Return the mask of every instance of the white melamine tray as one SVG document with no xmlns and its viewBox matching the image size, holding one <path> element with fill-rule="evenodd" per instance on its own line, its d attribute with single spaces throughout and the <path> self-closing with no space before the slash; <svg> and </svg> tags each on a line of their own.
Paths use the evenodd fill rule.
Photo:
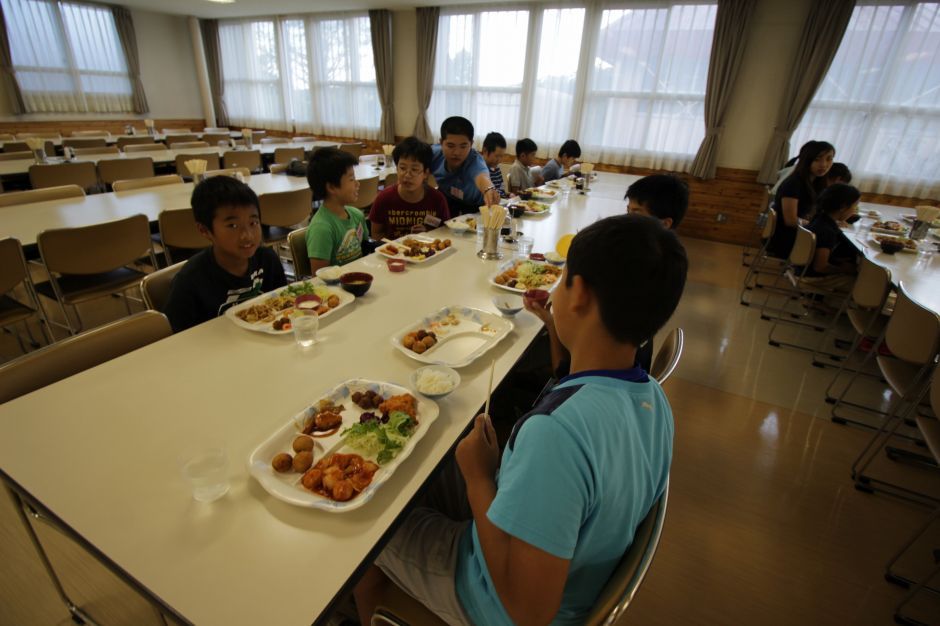
<svg viewBox="0 0 940 626">
<path fill-rule="evenodd" d="M 424 363 L 445 365 L 454 368 L 463 367 L 470 364 L 502 340 L 514 327 L 512 322 L 493 313 L 469 307 L 452 305 L 443 308 L 429 316 L 409 325 L 393 335 L 391 341 L 394 347 L 409 357 Z M 405 335 L 421 329 L 434 332 L 437 338 L 437 344 L 420 354 L 404 346 L 402 342 Z"/>
<path fill-rule="evenodd" d="M 229 308 L 224 315 L 236 325 L 251 331 L 277 335 L 290 334 L 293 330 L 274 330 L 271 321 L 265 322 L 250 322 L 240 319 L 236 314 L 254 305 L 259 304 L 283 292 L 285 288 L 281 288 L 271 292 L 267 293 Z M 290 284 L 295 285 L 305 283 L 311 283 L 319 288 L 339 297 L 340 301 L 338 306 L 319 316 L 321 321 L 329 319 L 333 314 L 351 304 L 355 301 L 356 297 L 339 287 L 327 286 L 318 279 L 314 280 L 300 281 Z M 280 318 L 285 312 L 289 317 L 295 309 L 291 307 L 276 314 L 275 319 Z"/>
</svg>

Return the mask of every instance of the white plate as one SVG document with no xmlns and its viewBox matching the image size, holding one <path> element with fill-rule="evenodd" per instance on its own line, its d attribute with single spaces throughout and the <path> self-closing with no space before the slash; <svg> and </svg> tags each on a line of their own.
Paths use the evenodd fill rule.
<svg viewBox="0 0 940 626">
<path fill-rule="evenodd" d="M 224 315 L 239 327 L 258 332 L 277 335 L 290 334 L 293 330 L 275 330 L 272 325 L 273 322 L 248 322 L 237 317 L 236 313 L 249 307 L 263 302 L 267 299 L 281 293 L 286 288 L 280 288 L 229 308 Z M 355 296 L 338 287 L 326 286 L 321 280 L 309 280 L 303 281 L 298 281 L 290 285 L 301 284 L 305 282 L 310 283 L 327 291 L 332 295 L 337 295 L 340 300 L 340 305 L 319 316 L 321 321 L 326 320 L 336 312 L 351 304 L 355 301 Z M 284 312 L 289 315 L 295 310 L 291 307 L 279 313 L 275 318 L 280 318 Z"/>
<path fill-rule="evenodd" d="M 415 446 L 438 416 L 439 408 L 436 403 L 404 387 L 390 383 L 359 379 L 354 379 L 342 383 L 316 399 L 314 405 L 322 398 L 344 406 L 343 425 L 336 434 L 316 440 L 320 445 L 315 446 L 314 465 L 325 455 L 337 452 L 359 454 L 365 458 L 369 458 L 358 451 L 343 444 L 340 435 L 343 429 L 358 422 L 360 415 L 366 411 L 353 403 L 351 397 L 352 392 L 372 390 L 386 398 L 395 395 L 409 393 L 417 399 L 417 428 L 397 457 L 379 468 L 368 487 L 349 501 L 339 502 L 325 497 L 304 488 L 301 483 L 303 474 L 293 472 L 277 473 L 271 465 L 274 456 L 285 451 L 294 455 L 291 445 L 308 417 L 317 413 L 314 407 L 309 407 L 295 416 L 253 451 L 248 460 L 249 472 L 262 486 L 266 491 L 275 497 L 291 504 L 333 512 L 343 512 L 355 509 L 365 504 L 411 453 Z"/>
<path fill-rule="evenodd" d="M 391 254 L 386 248 L 391 244 L 385 243 L 375 250 L 381 255 L 387 258 L 403 260 L 409 263 L 423 263 L 434 260 L 440 256 L 450 253 L 454 251 L 454 246 L 452 245 L 441 251 L 436 251 L 434 256 L 427 257 L 420 259 L 403 255 L 400 249 L 397 254 Z M 435 238 L 422 235 L 407 235 L 394 240 L 394 245 L 400 248 L 404 247 L 401 243 L 406 239 L 412 239 L 429 244 L 433 242 Z"/>
<path fill-rule="evenodd" d="M 463 367 L 470 364 L 494 346 L 513 330 L 513 323 L 493 313 L 474 308 L 452 305 L 443 308 L 429 316 L 400 330 L 391 337 L 392 345 L 407 356 L 420 362 L 444 365 L 453 368 Z M 438 342 L 421 355 L 401 344 L 403 339 L 408 333 L 422 329 L 434 331 Z M 456 323 L 442 324 L 456 319 Z"/>
<path fill-rule="evenodd" d="M 534 200 L 526 201 L 517 199 L 510 204 L 516 204 L 523 205 L 528 202 L 534 202 L 546 206 L 545 210 L 541 211 L 532 210 L 528 207 L 525 208 L 524 216 L 536 216 L 540 217 L 549 215 L 551 212 L 551 205 L 541 200 Z"/>
<path fill-rule="evenodd" d="M 499 265 L 496 272 L 490 277 L 489 282 L 496 287 L 521 294 L 528 290 L 523 288 L 510 287 L 504 284 L 500 284 L 495 281 L 496 277 L 513 267 L 518 262 L 526 262 L 541 266 L 546 266 L 559 271 L 559 274 L 555 281 L 548 285 L 534 288 L 544 289 L 551 292 L 557 285 L 561 275 L 559 266 L 546 262 L 526 260 L 521 261 L 514 259 L 503 263 Z"/>
<path fill-rule="evenodd" d="M 464 214 L 445 221 L 445 225 L 450 229 L 457 232 L 475 232 L 476 228 L 479 223 L 480 218 L 480 214 Z M 470 219 L 474 220 L 474 224 L 471 226 L 469 222 Z"/>
<path fill-rule="evenodd" d="M 902 226 L 902 230 L 898 231 L 891 230 L 883 228 L 878 228 L 873 226 L 870 230 L 875 233 L 891 235 L 899 237 L 903 237 L 906 236 L 910 229 L 903 226 L 905 225 L 898 223 Z M 897 221 L 895 220 L 889 220 L 892 221 Z"/>
<path fill-rule="evenodd" d="M 532 195 L 532 199 L 543 202 L 554 202 L 561 193 L 555 189 L 547 189 L 545 185 L 541 187 L 531 189 Z"/>
<path fill-rule="evenodd" d="M 874 236 L 871 236 L 869 240 L 870 245 L 871 245 L 881 253 L 881 245 Z M 910 249 L 905 247 L 899 251 L 903 253 L 916 254 L 917 250 Z M 896 235 L 887 235 L 900 239 L 907 239 L 907 237 L 900 237 Z"/>
</svg>

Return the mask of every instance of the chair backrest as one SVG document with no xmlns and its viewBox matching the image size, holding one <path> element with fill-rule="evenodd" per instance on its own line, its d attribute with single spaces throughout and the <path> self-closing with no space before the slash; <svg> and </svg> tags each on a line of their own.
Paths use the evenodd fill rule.
<svg viewBox="0 0 940 626">
<path fill-rule="evenodd" d="M 4 142 L 3 149 L 4 153 L 17 152 L 29 152 L 32 156 L 32 151 L 27 143 L 23 141 L 8 141 Z"/>
<path fill-rule="evenodd" d="M 226 147 L 231 145 L 231 138 L 228 132 L 222 133 L 215 133 L 207 132 L 202 135 L 202 141 L 214 146 L 219 144 L 219 142 L 225 142 Z"/>
<path fill-rule="evenodd" d="M 771 238 L 776 229 L 777 219 L 777 212 L 772 208 L 768 208 L 766 214 L 766 218 L 761 235 L 761 239 L 767 240 Z"/>
<path fill-rule="evenodd" d="M 369 207 L 374 201 L 378 193 L 379 180 L 378 176 L 368 178 L 359 180 L 360 185 L 357 199 L 353 206 L 362 209 Z"/>
<path fill-rule="evenodd" d="M 649 374 L 661 384 L 665 383 L 675 370 L 681 358 L 684 346 L 684 331 L 680 328 L 676 328 L 671 331 L 661 346 L 652 362 Z"/>
<path fill-rule="evenodd" d="M 280 227 L 291 227 L 304 221 L 310 214 L 312 210 L 312 191 L 308 188 L 302 188 L 296 190 L 261 194 L 259 198 L 261 213 L 261 221 L 264 225 Z"/>
<path fill-rule="evenodd" d="M 106 130 L 80 130 L 78 131 L 73 131 L 71 134 L 72 137 L 101 137 L 106 138 L 110 136 L 110 132 Z"/>
<path fill-rule="evenodd" d="M 21 160 L 31 160 L 35 157 L 32 152 L 27 150 L 28 151 L 6 152 L 0 153 L 0 161 Z"/>
<path fill-rule="evenodd" d="M 165 253 L 169 260 L 172 264 L 172 249 L 197 250 L 211 246 L 211 242 L 201 235 L 197 226 L 192 208 L 182 208 L 178 209 L 169 209 L 161 211 L 158 217 L 158 225 L 162 244 L 167 249 Z"/>
<path fill-rule="evenodd" d="M 347 152 L 351 154 L 358 159 L 361 155 L 363 148 L 363 144 L 356 142 L 352 143 L 344 143 L 339 145 L 339 149 L 343 151 Z"/>
<path fill-rule="evenodd" d="M 164 308 L 169 297 L 172 282 L 174 277 L 182 268 L 186 262 L 181 262 L 169 266 L 148 274 L 141 280 L 141 289 L 146 306 L 153 311 L 160 311 Z"/>
<path fill-rule="evenodd" d="M 98 184 L 96 168 L 94 163 L 88 162 L 74 162 L 70 163 L 50 164 L 35 164 L 29 167 L 29 175 L 31 186 L 36 189 L 72 184 L 77 185 L 83 189 L 88 190 L 96 189 Z"/>
<path fill-rule="evenodd" d="M 231 150 L 224 153 L 223 158 L 223 164 L 225 168 L 246 168 L 252 171 L 258 171 L 262 168 L 261 152 L 256 150 L 246 151 L 239 151 Z"/>
<path fill-rule="evenodd" d="M 175 144 L 182 143 L 189 143 L 199 141 L 198 135 L 192 134 L 176 134 L 174 135 L 167 135 L 165 141 L 169 147 L 173 148 Z"/>
<path fill-rule="evenodd" d="M 508 192 L 508 187 L 509 173 L 513 164 L 507 163 L 500 163 L 499 166 L 502 176 L 504 183 L 504 187 Z"/>
<path fill-rule="evenodd" d="M 63 186 L 48 187 L 43 189 L 0 193 L 0 207 L 19 205 L 53 200 L 84 197 L 85 193 L 83 189 L 76 185 L 61 185 Z"/>
<path fill-rule="evenodd" d="M 145 311 L 65 339 L 26 354 L 0 367 L 0 403 L 6 402 L 96 366 L 171 335 L 172 331 L 167 319 L 161 312 Z"/>
<path fill-rule="evenodd" d="M 383 184 L 386 189 L 398 183 L 398 177 L 397 173 L 389 173 L 385 178 Z"/>
<path fill-rule="evenodd" d="M 115 146 L 98 146 L 100 147 L 76 148 L 73 149 L 76 156 L 98 155 L 109 154 L 120 154 L 120 150 Z"/>
<path fill-rule="evenodd" d="M 305 157 L 304 148 L 277 148 L 274 152 L 274 162 L 279 164 L 288 163 L 293 160 L 304 160 Z"/>
<path fill-rule="evenodd" d="M 219 153 L 209 152 L 211 153 L 187 154 L 180 154 L 176 156 L 175 161 L 176 172 L 180 175 L 186 177 L 192 175 L 185 163 L 191 160 L 202 160 L 206 161 L 206 170 L 214 170 L 221 169 Z"/>
<path fill-rule="evenodd" d="M 261 145 L 278 144 L 283 144 L 290 143 L 290 139 L 286 137 L 263 137 L 260 141 Z"/>
<path fill-rule="evenodd" d="M 162 175 L 148 178 L 144 178 L 113 181 L 112 188 L 114 192 L 124 191 L 175 184 L 180 184 L 184 182 L 181 176 L 175 175 Z"/>
<path fill-rule="evenodd" d="M 27 279 L 28 271 L 21 244 L 17 239 L 10 237 L 0 238 L 0 295 L 7 293 Z"/>
<path fill-rule="evenodd" d="M 235 177 L 239 175 L 247 179 L 251 177 L 251 171 L 245 167 L 233 167 L 229 168 L 225 168 L 216 170 L 207 171 L 205 175 L 207 177 L 219 176 L 221 175 Z"/>
<path fill-rule="evenodd" d="M 193 149 L 204 148 L 209 148 L 210 144 L 204 141 L 200 141 L 196 141 L 182 142 L 176 142 L 169 144 L 169 148 L 175 150 Z"/>
<path fill-rule="evenodd" d="M 116 144 L 119 149 L 123 151 L 126 146 L 133 145 L 151 145 L 155 144 L 155 140 L 152 136 L 146 135 L 138 135 L 136 136 L 121 136 L 116 139 Z"/>
<path fill-rule="evenodd" d="M 806 267 L 813 262 L 815 253 L 815 234 L 802 226 L 798 225 L 795 241 L 789 256 L 790 265 Z"/>
<path fill-rule="evenodd" d="M 272 163 L 269 169 L 269 173 L 274 174 L 280 174 L 286 171 L 289 164 L 285 163 Z"/>
<path fill-rule="evenodd" d="M 852 300 L 858 307 L 866 309 L 881 309 L 890 291 L 891 285 L 891 274 L 890 270 L 873 262 L 863 255 L 859 264 L 859 272 L 851 293 Z"/>
<path fill-rule="evenodd" d="M 98 137 L 94 138 L 67 138 L 62 140 L 62 145 L 77 148 L 86 148 L 105 147 L 107 144 L 106 139 L 102 137 Z"/>
<path fill-rule="evenodd" d="M 98 172 L 101 183 L 110 184 L 120 180 L 148 178 L 154 177 L 154 167 L 152 158 L 148 157 L 140 157 L 138 158 L 112 159 L 102 160 L 98 162 Z"/>
<path fill-rule="evenodd" d="M 158 151 L 165 151 L 168 149 L 165 144 L 152 142 L 142 142 L 138 144 L 125 144 L 122 149 L 126 153 L 128 153 Z"/>
<path fill-rule="evenodd" d="M 635 596 L 650 567 L 661 537 L 666 513 L 669 486 L 668 479 L 664 491 L 635 530 L 632 543 L 616 568 L 595 602 L 594 607 L 584 623 L 588 626 L 612 625 L 622 616 Z"/>
<path fill-rule="evenodd" d="M 940 316 L 910 298 L 903 283 L 898 285 L 895 307 L 886 327 L 885 340 L 893 355 L 907 362 L 921 365 L 934 361 L 940 346 Z"/>
<path fill-rule="evenodd" d="M 109 272 L 134 262 L 140 258 L 152 255 L 149 221 L 145 215 L 139 214 L 118 220 L 89 226 L 53 229 L 40 232 L 37 237 L 37 245 L 44 264 L 49 271 L 65 275 L 85 275 Z"/>
<path fill-rule="evenodd" d="M 287 241 L 294 267 L 295 276 L 297 280 L 308 277 L 312 275 L 312 271 L 306 245 L 306 228 L 300 228 L 289 233 Z"/>
</svg>

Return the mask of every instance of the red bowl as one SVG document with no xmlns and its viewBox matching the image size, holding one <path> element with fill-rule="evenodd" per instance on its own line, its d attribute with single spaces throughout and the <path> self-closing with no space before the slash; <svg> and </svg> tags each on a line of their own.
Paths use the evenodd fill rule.
<svg viewBox="0 0 940 626">
<path fill-rule="evenodd" d="M 402 260 L 395 259 L 391 259 L 387 261 L 388 270 L 392 272 L 403 272 L 406 266 L 406 262 Z"/>
<path fill-rule="evenodd" d="M 295 308 L 301 310 L 316 310 L 322 303 L 322 299 L 318 296 L 314 294 L 303 294 L 295 297 L 294 304 Z M 302 306 L 302 304 L 309 302 L 313 303 L 312 305 Z"/>
<path fill-rule="evenodd" d="M 533 261 L 537 261 L 542 262 L 546 261 L 545 255 L 541 253 L 530 253 L 529 255 L 529 259 Z"/>
<path fill-rule="evenodd" d="M 350 272 L 340 276 L 340 282 L 343 289 L 358 297 L 364 295 L 370 288 L 374 277 L 370 274 L 362 272 Z"/>
<path fill-rule="evenodd" d="M 528 302 L 540 304 L 543 308 L 547 303 L 550 295 L 548 291 L 541 289 L 531 289 L 524 292 L 523 299 Z"/>
</svg>

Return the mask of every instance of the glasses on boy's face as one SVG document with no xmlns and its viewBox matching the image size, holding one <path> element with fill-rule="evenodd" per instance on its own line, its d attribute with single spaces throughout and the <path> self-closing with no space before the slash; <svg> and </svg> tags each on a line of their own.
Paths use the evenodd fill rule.
<svg viewBox="0 0 940 626">
<path fill-rule="evenodd" d="M 400 166 L 396 169 L 400 177 L 407 175 L 414 177 L 421 176 L 424 172 L 423 167 L 405 167 Z"/>
</svg>

